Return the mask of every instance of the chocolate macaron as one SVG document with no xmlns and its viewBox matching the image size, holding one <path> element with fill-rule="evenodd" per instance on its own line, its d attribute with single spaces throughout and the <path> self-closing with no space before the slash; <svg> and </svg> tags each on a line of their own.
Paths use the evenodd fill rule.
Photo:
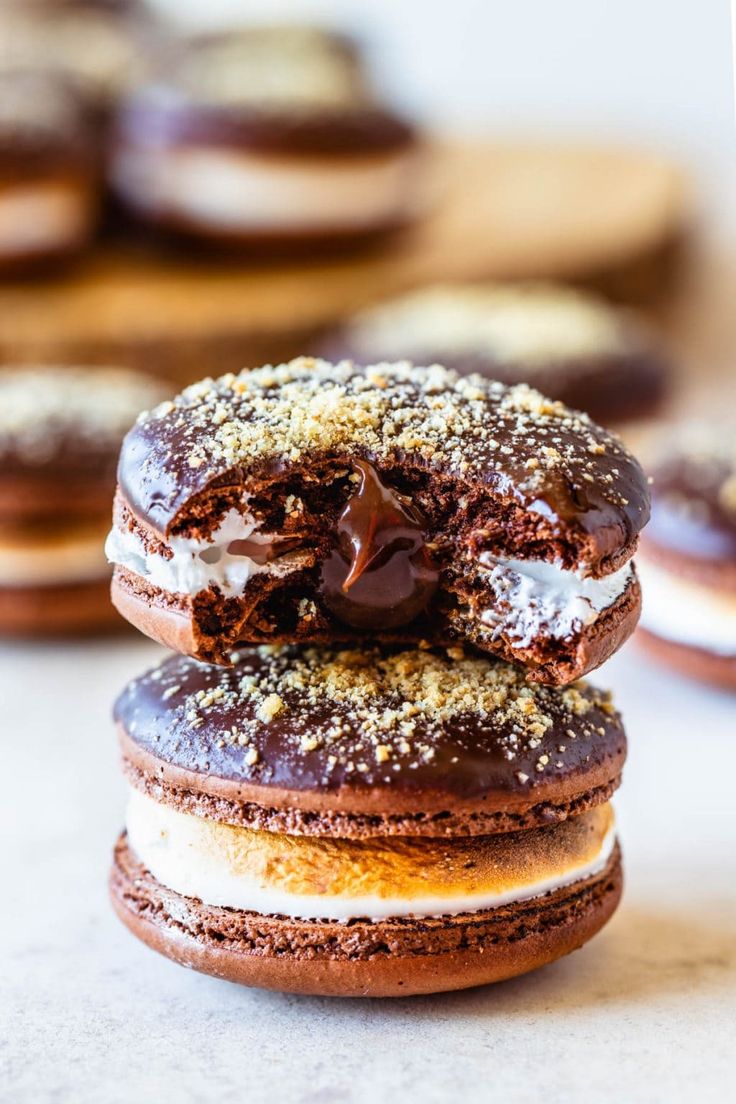
<svg viewBox="0 0 736 1104">
<path fill-rule="evenodd" d="M 579 947 L 602 927 L 616 907 L 621 889 L 620 859 L 608 797 L 618 784 L 625 755 L 624 730 L 608 696 L 583 683 L 562 691 L 528 684 L 518 669 L 497 660 L 433 650 L 368 648 L 344 651 L 289 647 L 242 649 L 225 670 L 174 656 L 127 687 L 115 705 L 124 769 L 132 788 L 126 828 L 116 847 L 111 879 L 112 900 L 121 919 L 143 942 L 180 963 L 246 985 L 328 995 L 409 995 L 485 984 L 537 968 Z"/>
<path fill-rule="evenodd" d="M 83 102 L 74 87 L 57 78 L 29 72 L 0 71 L 0 271 L 75 255 L 87 242 L 94 229 L 98 206 L 98 171 L 93 133 Z"/>
<path fill-rule="evenodd" d="M 107 552 L 114 565 L 113 600 L 123 615 L 153 638 L 195 658 L 226 665 L 233 648 L 242 643 L 459 640 L 525 666 L 529 678 L 552 684 L 566 684 L 602 663 L 631 633 L 638 617 L 641 592 L 630 560 L 648 513 L 648 488 L 640 467 L 620 441 L 583 416 L 523 385 L 510 387 L 476 376 L 464 377 L 440 367 L 420 368 L 404 363 L 363 368 L 303 358 L 277 367 L 269 366 L 196 384 L 137 422 L 122 444 L 113 530 Z"/>
<path fill-rule="evenodd" d="M 714 428 L 682 431 L 678 447 L 665 456 L 653 470 L 652 524 L 642 545 L 639 563 L 646 595 L 638 637 L 650 652 L 686 675 L 736 690 L 736 448 L 734 428 Z"/>
<path fill-rule="evenodd" d="M 650 329 L 632 313 L 613 306 L 590 294 L 560 285 L 523 283 L 511 284 L 433 286 L 360 311 L 325 340 L 324 351 L 327 357 L 347 357 L 365 365 L 404 358 L 422 364 L 438 362 L 461 373 L 476 372 L 509 384 L 524 382 L 609 426 L 652 414 L 663 401 L 672 367 L 666 354 Z"/>
<path fill-rule="evenodd" d="M 163 394 L 163 385 L 147 377 L 117 369 L 59 367 L 0 368 L 0 635 L 43 635 L 96 630 L 119 621 L 109 600 L 110 571 L 103 552 L 105 533 L 109 525 L 109 502 L 115 479 L 115 465 L 121 439 L 141 408 Z"/>
<path fill-rule="evenodd" d="M 136 91 L 122 112 L 112 171 L 113 184 L 124 203 L 141 218 L 157 225 L 213 242 L 252 247 L 355 242 L 370 239 L 408 223 L 415 217 L 419 143 L 415 129 L 375 99 L 351 46 L 339 37 L 310 29 L 265 27 L 194 39 L 164 59 L 149 85 Z"/>
</svg>

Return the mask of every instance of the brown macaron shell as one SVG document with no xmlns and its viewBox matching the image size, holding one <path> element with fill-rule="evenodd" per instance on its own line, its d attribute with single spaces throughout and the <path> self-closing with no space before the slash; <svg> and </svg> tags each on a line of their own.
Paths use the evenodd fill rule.
<svg viewBox="0 0 736 1104">
<path fill-rule="evenodd" d="M 126 626 L 111 603 L 109 596 L 109 581 L 107 577 L 87 582 L 61 584 L 0 587 L 0 635 L 12 638 L 41 638 L 92 635 L 113 630 L 124 631 Z"/>
<path fill-rule="evenodd" d="M 303 358 L 286 365 L 203 382 L 139 423 L 125 439 L 119 466 L 115 524 L 120 533 L 131 533 L 150 551 L 167 557 L 166 539 L 183 535 L 207 539 L 228 509 L 236 508 L 245 495 L 261 530 L 289 541 L 290 551 L 277 568 L 253 576 L 240 595 L 229 598 L 213 588 L 193 596 L 165 590 L 120 564 L 114 572 L 113 599 L 123 615 L 156 640 L 209 662 L 226 663 L 229 651 L 239 643 L 352 640 L 373 636 L 391 642 L 468 640 L 480 648 L 527 666 L 530 678 L 554 684 L 568 683 L 601 663 L 626 639 L 636 623 L 641 598 L 633 570 L 615 601 L 593 621 L 562 640 L 542 628 L 526 646 L 510 633 L 481 621 L 480 612 L 495 604 L 480 558 L 484 555 L 548 562 L 599 579 L 627 564 L 648 515 L 648 489 L 641 468 L 620 442 L 585 417 L 523 386 L 511 388 L 477 377 L 460 377 L 441 368 L 419 369 L 405 363 L 361 369 Z M 359 472 L 377 495 L 411 514 L 412 540 L 422 542 L 416 553 L 438 576 L 435 590 L 391 621 L 368 609 L 366 620 L 346 622 L 326 595 L 323 574 L 335 553 L 341 516 L 368 503 L 367 492 L 355 492 Z M 315 405 L 326 404 L 324 417 L 314 416 Z"/>
<path fill-rule="evenodd" d="M 233 668 L 214 668 L 177 656 L 128 684 L 115 705 L 124 772 L 135 788 L 177 809 L 235 825 L 290 834 L 343 837 L 484 835 L 552 825 L 607 801 L 619 784 L 626 753 L 625 731 L 607 696 L 584 684 L 561 691 L 526 683 L 520 671 L 495 660 L 431 651 L 365 648 L 360 652 L 290 648 L 244 649 Z"/>
<path fill-rule="evenodd" d="M 179 963 L 220 978 L 251 986 L 313 995 L 388 997 L 448 991 L 504 980 L 547 964 L 578 948 L 599 931 L 614 912 L 622 891 L 621 860 L 617 846 L 603 872 L 544 896 L 498 908 L 449 917 L 346 922 L 306 921 L 206 905 L 165 888 L 132 855 L 124 833 L 117 844 L 110 880 L 111 898 L 117 914 L 133 934 L 153 949 Z"/>
</svg>

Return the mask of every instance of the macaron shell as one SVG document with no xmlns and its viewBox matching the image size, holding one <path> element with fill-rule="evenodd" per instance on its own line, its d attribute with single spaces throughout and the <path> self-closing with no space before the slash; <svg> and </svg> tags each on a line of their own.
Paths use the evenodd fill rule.
<svg viewBox="0 0 736 1104">
<path fill-rule="evenodd" d="M 484 658 L 414 650 L 372 649 L 368 650 L 256 649 L 242 651 L 234 668 L 212 668 L 175 655 L 128 685 L 114 706 L 125 773 L 135 788 L 176 808 L 237 825 L 294 834 L 360 837 L 385 835 L 475 835 L 549 825 L 607 800 L 620 781 L 627 748 L 623 724 L 607 696 L 585 684 L 562 691 L 528 685 L 519 669 Z M 274 692 L 280 702 L 276 715 L 263 714 L 263 704 Z M 401 724 L 404 708 L 414 715 L 409 729 Z"/>
<path fill-rule="evenodd" d="M 456 990 L 503 980 L 541 967 L 578 948 L 598 932 L 614 912 L 622 891 L 621 857 L 617 847 L 603 873 L 549 895 L 513 906 L 452 917 L 397 921 L 336 923 L 295 920 L 208 906 L 175 893 L 158 883 L 132 855 L 124 833 L 116 846 L 110 881 L 111 899 L 117 914 L 133 934 L 153 949 L 179 963 L 211 975 L 245 985 L 311 995 L 388 997 Z"/>
<path fill-rule="evenodd" d="M 634 641 L 655 660 L 692 679 L 729 690 L 736 690 L 736 656 L 725 656 L 677 642 L 666 640 L 643 628 L 638 628 Z"/>
<path fill-rule="evenodd" d="M 123 631 L 127 627 L 110 602 L 108 578 L 81 583 L 48 586 L 0 587 L 0 635 L 21 638 L 59 637 L 85 635 L 114 630 Z"/>
</svg>

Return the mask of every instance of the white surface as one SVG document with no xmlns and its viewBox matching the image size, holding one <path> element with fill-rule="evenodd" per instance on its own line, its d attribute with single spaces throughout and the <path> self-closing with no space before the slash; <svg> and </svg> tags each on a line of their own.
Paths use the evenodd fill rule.
<svg viewBox="0 0 736 1104">
<path fill-rule="evenodd" d="M 293 1104 L 373 1104 L 379 1101 L 545 1103 L 723 1101 L 733 1086 L 733 1019 L 736 1012 L 736 698 L 702 689 L 648 666 L 631 645 L 597 679 L 614 687 L 627 721 L 632 748 L 624 786 L 616 802 L 629 882 L 622 907 L 608 928 L 585 949 L 533 976 L 466 993 L 390 1002 L 304 998 L 246 990 L 183 970 L 139 945 L 114 918 L 107 903 L 105 884 L 111 847 L 122 822 L 125 788 L 118 774 L 108 709 L 123 683 L 154 659 L 158 649 L 130 636 L 123 642 L 74 646 L 9 646 L 0 652 L 0 718 L 4 783 L 0 814 L 3 853 L 0 977 L 1 1013 L 0 1098 L 18 1104 L 144 1101 Z"/>
</svg>

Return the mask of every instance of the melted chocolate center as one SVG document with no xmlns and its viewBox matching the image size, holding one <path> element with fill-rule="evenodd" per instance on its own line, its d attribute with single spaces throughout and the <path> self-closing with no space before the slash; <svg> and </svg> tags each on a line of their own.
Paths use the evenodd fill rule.
<svg viewBox="0 0 736 1104">
<path fill-rule="evenodd" d="M 391 629 L 408 624 L 425 610 L 437 586 L 439 571 L 427 551 L 424 535 L 426 524 L 421 514 L 408 499 L 382 484 L 373 466 L 365 461 L 356 461 L 353 465 L 361 478 L 357 489 L 348 501 L 337 525 L 337 546 L 324 563 L 322 571 L 322 593 L 326 604 L 340 620 L 354 627 L 372 630 Z"/>
</svg>

